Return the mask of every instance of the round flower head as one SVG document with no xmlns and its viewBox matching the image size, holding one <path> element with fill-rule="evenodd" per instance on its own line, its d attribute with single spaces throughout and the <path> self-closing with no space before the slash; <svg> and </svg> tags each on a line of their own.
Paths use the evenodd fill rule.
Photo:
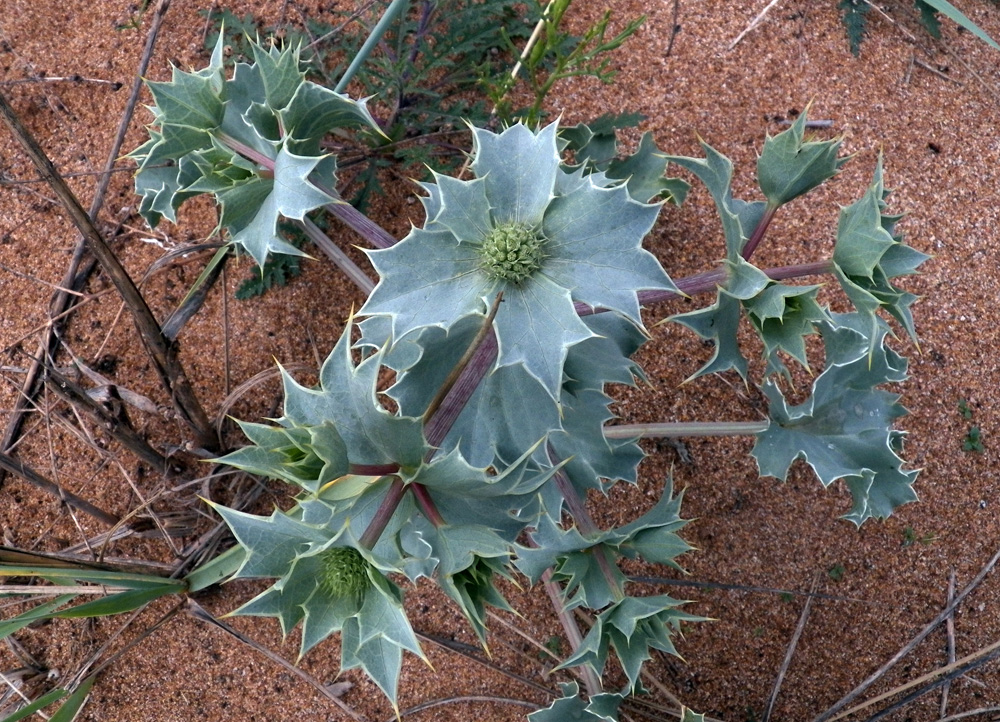
<svg viewBox="0 0 1000 722">
<path fill-rule="evenodd" d="M 340 598 L 358 596 L 368 588 L 370 581 L 368 574 L 369 562 L 355 549 L 351 547 L 332 547 L 321 554 L 321 570 L 319 580 L 319 586 L 333 597 Z"/>
<path fill-rule="evenodd" d="M 651 289 L 677 290 L 656 259 L 640 246 L 654 222 L 660 206 L 635 202 L 622 184 L 610 185 L 603 176 L 586 176 L 561 169 L 556 122 L 535 133 L 520 123 L 499 134 L 473 128 L 475 180 L 463 181 L 443 176 L 424 186 L 430 195 L 423 199 L 428 221 L 390 249 L 368 252 L 381 279 L 360 314 L 389 317 L 394 340 L 422 327 L 448 328 L 464 315 L 484 313 L 501 290 L 504 300 L 493 324 L 499 343 L 498 366 L 520 365 L 557 398 L 568 348 L 594 335 L 578 316 L 575 303 L 616 311 L 641 327 L 637 291 Z"/>
</svg>

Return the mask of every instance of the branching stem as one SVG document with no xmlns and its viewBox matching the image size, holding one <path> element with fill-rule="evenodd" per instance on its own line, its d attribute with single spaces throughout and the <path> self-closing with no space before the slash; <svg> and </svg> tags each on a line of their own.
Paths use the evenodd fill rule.
<svg viewBox="0 0 1000 722">
<path fill-rule="evenodd" d="M 446 522 L 436 507 L 425 486 L 418 483 L 412 483 L 409 487 L 426 518 L 437 528 L 444 526 Z"/>
</svg>

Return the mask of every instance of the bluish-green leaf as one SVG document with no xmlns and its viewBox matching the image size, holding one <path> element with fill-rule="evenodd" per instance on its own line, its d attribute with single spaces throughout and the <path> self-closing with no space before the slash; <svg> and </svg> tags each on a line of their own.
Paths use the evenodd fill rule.
<svg viewBox="0 0 1000 722">
<path fill-rule="evenodd" d="M 763 388 L 769 399 L 771 422 L 767 430 L 759 434 L 753 452 L 762 474 L 784 479 L 792 462 L 800 457 L 808 463 L 825 486 L 842 477 L 854 495 L 854 507 L 845 517 L 860 525 L 868 517 L 885 518 L 898 506 L 917 499 L 912 487 L 918 471 L 902 469 L 901 434 L 892 428 L 893 421 L 906 413 L 898 403 L 898 395 L 876 388 L 881 384 L 905 379 L 906 361 L 884 346 L 885 327 L 880 328 L 874 344 L 875 350 L 869 357 L 869 341 L 865 334 L 865 320 L 856 315 L 834 315 L 834 325 L 821 325 L 826 350 L 827 367 L 814 383 L 811 397 L 798 406 L 789 407 L 780 389 L 769 380 Z"/>
<path fill-rule="evenodd" d="M 625 695 L 606 693 L 597 694 L 589 700 L 585 700 L 581 697 L 578 685 L 573 682 L 560 684 L 564 696 L 551 704 L 548 708 L 531 713 L 528 717 L 529 722 L 618 722 L 618 709 Z"/>
<path fill-rule="evenodd" d="M 384 409 L 377 399 L 378 378 L 383 353 L 375 353 L 355 365 L 351 355 L 351 324 L 348 325 L 320 370 L 320 387 L 306 389 L 283 371 L 285 402 L 284 408 L 286 423 L 302 426 L 319 426 L 325 423 L 332 423 L 345 446 L 350 463 L 364 465 L 394 463 L 408 467 L 418 467 L 429 449 L 424 440 L 420 419 L 395 415 Z"/>
<path fill-rule="evenodd" d="M 767 137 L 758 160 L 758 182 L 771 207 L 776 208 L 806 193 L 837 174 L 847 159 L 837 157 L 841 143 L 840 139 L 825 141 L 804 141 L 807 118 L 807 113 L 802 113 L 788 129 L 773 137 Z"/>
</svg>

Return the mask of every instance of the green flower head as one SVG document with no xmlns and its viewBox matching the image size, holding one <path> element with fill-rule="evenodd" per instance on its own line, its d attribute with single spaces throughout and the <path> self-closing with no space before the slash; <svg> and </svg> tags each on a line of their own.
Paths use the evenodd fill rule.
<svg viewBox="0 0 1000 722">
<path fill-rule="evenodd" d="M 390 318 L 392 338 L 399 339 L 414 330 L 433 326 L 448 329 L 462 316 L 484 313 L 501 290 L 504 300 L 494 323 L 499 345 L 498 366 L 520 365 L 556 398 L 561 382 L 567 349 L 595 334 L 580 320 L 576 304 L 615 311 L 641 327 L 637 291 L 651 289 L 677 290 L 656 259 L 640 246 L 655 221 L 660 206 L 636 202 L 621 183 L 612 185 L 604 176 L 567 172 L 561 167 L 556 122 L 535 133 L 520 123 L 499 134 L 473 128 L 475 180 L 463 181 L 439 175 L 425 187 L 427 222 L 391 248 L 368 253 L 381 279 L 360 314 Z"/>
</svg>

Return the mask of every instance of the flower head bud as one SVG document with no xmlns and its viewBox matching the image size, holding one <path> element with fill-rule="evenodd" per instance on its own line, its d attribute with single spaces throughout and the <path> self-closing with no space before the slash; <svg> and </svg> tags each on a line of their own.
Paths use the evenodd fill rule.
<svg viewBox="0 0 1000 722">
<path fill-rule="evenodd" d="M 322 568 L 319 580 L 320 587 L 333 596 L 339 598 L 359 596 L 370 585 L 370 579 L 368 575 L 369 562 L 355 549 L 351 547 L 334 547 L 322 553 L 321 558 Z"/>
<path fill-rule="evenodd" d="M 481 255 L 484 271 L 491 277 L 518 285 L 540 268 L 544 255 L 542 251 L 544 240 L 532 227 L 516 222 L 510 222 L 495 226 L 484 239 L 481 248 Z"/>
</svg>

